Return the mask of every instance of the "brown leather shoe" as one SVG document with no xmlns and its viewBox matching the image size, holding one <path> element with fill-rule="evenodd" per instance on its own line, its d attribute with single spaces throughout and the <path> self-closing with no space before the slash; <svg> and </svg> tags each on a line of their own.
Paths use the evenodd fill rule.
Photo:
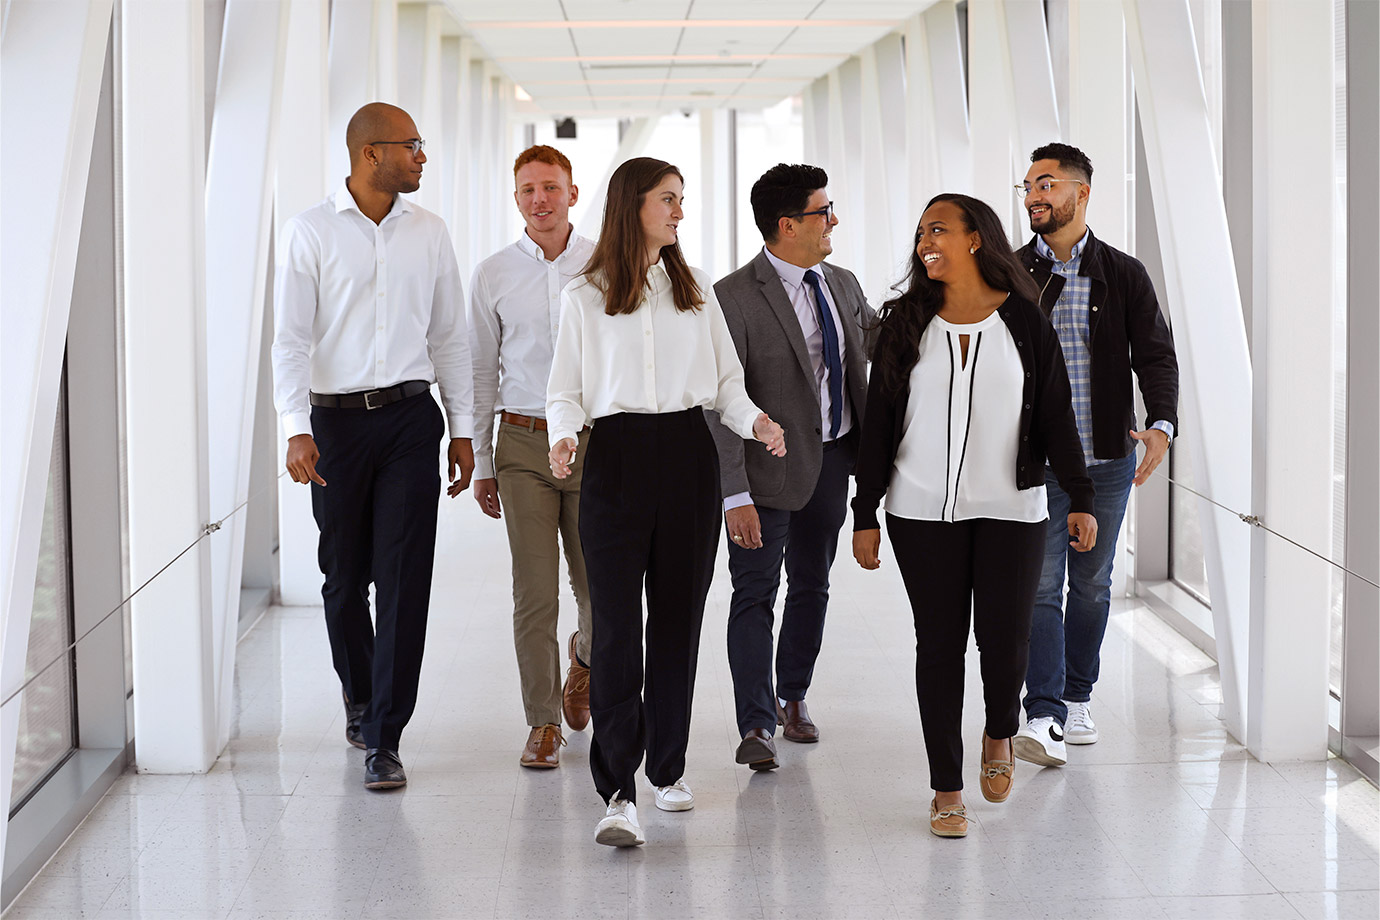
<svg viewBox="0 0 1380 920">
<path fill-rule="evenodd" d="M 988 738 L 984 731 L 981 737 L 979 749 L 981 762 L 979 780 L 981 792 L 987 801 L 995 803 L 1003 802 L 1010 796 L 1014 779 L 1014 757 L 1010 760 L 987 760 L 985 744 Z M 1012 743 L 1008 740 L 1008 747 Z"/>
<path fill-rule="evenodd" d="M 772 737 L 764 728 L 750 729 L 744 736 L 735 753 L 735 761 L 740 764 L 745 764 L 755 771 L 775 770 L 779 765 L 776 757 L 777 753 Z"/>
<path fill-rule="evenodd" d="M 526 745 L 520 759 L 520 766 L 535 768 L 554 768 L 559 766 L 559 747 L 565 744 L 559 726 L 554 723 L 531 728 Z"/>
<path fill-rule="evenodd" d="M 574 731 L 584 730 L 590 720 L 589 686 L 590 670 L 578 663 L 576 652 L 577 631 L 571 634 L 568 643 L 569 666 L 566 680 L 562 691 L 564 716 L 567 726 Z"/>
<path fill-rule="evenodd" d="M 932 799 L 930 806 L 930 827 L 932 834 L 942 837 L 965 837 L 968 830 L 965 805 L 961 804 L 939 807 L 936 800 Z"/>
<path fill-rule="evenodd" d="M 805 702 L 801 701 L 787 701 L 783 709 L 778 700 L 777 708 L 778 725 L 783 726 L 783 737 L 794 742 L 803 743 L 813 743 L 819 741 L 819 733 L 817 727 L 810 719 Z"/>
</svg>

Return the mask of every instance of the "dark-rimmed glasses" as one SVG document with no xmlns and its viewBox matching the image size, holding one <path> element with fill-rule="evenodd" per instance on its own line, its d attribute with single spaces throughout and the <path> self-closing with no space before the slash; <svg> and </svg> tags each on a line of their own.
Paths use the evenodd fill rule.
<svg viewBox="0 0 1380 920">
<path fill-rule="evenodd" d="M 803 219 L 810 216 L 824 216 L 827 222 L 832 220 L 834 215 L 834 204 L 831 200 L 824 208 L 793 214 L 785 215 L 794 219 Z"/>
</svg>

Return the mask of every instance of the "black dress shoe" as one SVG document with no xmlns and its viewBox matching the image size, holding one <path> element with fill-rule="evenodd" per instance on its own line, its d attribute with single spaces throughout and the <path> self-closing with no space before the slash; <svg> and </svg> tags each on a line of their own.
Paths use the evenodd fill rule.
<svg viewBox="0 0 1380 920">
<path fill-rule="evenodd" d="M 407 778 L 396 751 L 378 748 L 369 748 L 366 753 L 365 762 L 365 789 L 380 790 L 400 787 L 406 784 Z"/>
<path fill-rule="evenodd" d="M 745 734 L 735 754 L 735 761 L 740 764 L 747 764 L 753 771 L 763 771 L 775 769 L 779 766 L 776 757 L 777 753 L 772 736 L 764 729 L 756 728 Z"/>
<path fill-rule="evenodd" d="M 363 739 L 361 725 L 366 706 L 362 705 L 357 706 L 352 704 L 343 689 L 342 696 L 344 700 L 346 717 L 345 736 L 348 743 L 357 748 L 368 750 Z"/>
</svg>

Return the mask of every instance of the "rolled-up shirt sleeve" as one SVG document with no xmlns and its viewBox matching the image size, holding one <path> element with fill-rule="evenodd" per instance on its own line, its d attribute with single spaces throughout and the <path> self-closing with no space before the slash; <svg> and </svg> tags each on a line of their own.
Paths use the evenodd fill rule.
<svg viewBox="0 0 1380 920">
<path fill-rule="evenodd" d="M 286 438 L 312 433 L 310 414 L 311 358 L 313 343 L 313 328 L 318 304 L 319 242 L 303 222 L 293 219 L 285 223 L 278 249 L 274 288 L 274 339 L 271 351 L 274 380 L 274 401 Z"/>
<path fill-rule="evenodd" d="M 465 315 L 463 287 L 449 234 L 442 230 L 437 275 L 433 296 L 431 316 L 427 334 L 427 349 L 436 374 L 442 403 L 445 409 L 451 438 L 472 438 L 474 433 L 474 387 L 469 336 Z"/>
<path fill-rule="evenodd" d="M 708 314 L 710 338 L 713 347 L 717 376 L 717 392 L 714 407 L 720 414 L 724 424 L 745 439 L 754 439 L 753 426 L 761 411 L 751 400 L 745 388 L 744 372 L 726 320 L 711 285 L 704 283 L 701 287 L 705 294 L 704 308 Z"/>
<path fill-rule="evenodd" d="M 587 420 L 583 402 L 584 391 L 583 345 L 583 311 L 567 290 L 561 293 L 561 315 L 551 370 L 547 385 L 546 408 L 549 445 L 553 446 L 565 438 L 576 438 Z"/>
<path fill-rule="evenodd" d="M 500 320 L 481 269 L 476 271 L 472 279 L 469 295 L 467 314 L 474 386 L 474 449 L 475 464 L 474 479 L 494 479 L 493 452 L 493 436 L 495 405 L 500 381 L 500 358 L 499 353 L 501 338 Z"/>
</svg>

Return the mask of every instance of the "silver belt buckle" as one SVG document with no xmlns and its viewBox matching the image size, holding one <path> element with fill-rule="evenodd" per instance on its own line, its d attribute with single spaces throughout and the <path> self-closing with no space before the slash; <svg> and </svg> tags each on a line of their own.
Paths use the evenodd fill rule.
<svg viewBox="0 0 1380 920">
<path fill-rule="evenodd" d="M 366 410 L 372 410 L 382 407 L 385 403 L 373 404 L 371 401 L 371 397 L 380 396 L 381 391 L 376 390 L 374 391 L 366 392 L 364 395 L 364 402 Z"/>
</svg>

